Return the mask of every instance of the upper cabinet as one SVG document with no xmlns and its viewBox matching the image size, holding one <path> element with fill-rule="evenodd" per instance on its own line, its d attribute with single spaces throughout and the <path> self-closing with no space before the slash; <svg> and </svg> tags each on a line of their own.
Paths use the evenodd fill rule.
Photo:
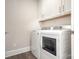
<svg viewBox="0 0 79 59">
<path fill-rule="evenodd" d="M 43 21 L 41 20 L 46 20 L 52 18 L 61 16 L 65 14 L 70 13 L 71 7 L 71 1 L 69 0 L 40 0 L 39 9 L 40 7 L 40 20 Z"/>
<path fill-rule="evenodd" d="M 61 1 L 57 0 L 41 0 L 40 4 L 41 2 L 40 6 L 40 10 L 41 14 L 40 12 L 42 18 L 48 18 L 53 17 L 59 13 L 59 12 L 58 8 L 60 4 L 59 2 Z"/>
<path fill-rule="evenodd" d="M 71 11 L 71 0 L 61 0 L 62 2 L 62 8 L 63 6 L 62 10 L 63 8 L 63 12 Z"/>
</svg>

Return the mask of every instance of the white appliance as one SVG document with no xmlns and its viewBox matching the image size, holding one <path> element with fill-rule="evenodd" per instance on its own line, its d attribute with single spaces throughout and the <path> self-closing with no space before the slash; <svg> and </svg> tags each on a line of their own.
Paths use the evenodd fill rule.
<svg viewBox="0 0 79 59">
<path fill-rule="evenodd" d="M 34 30 L 33 32 L 32 30 L 31 41 L 31 50 L 33 55 L 38 59 L 40 59 L 40 31 L 38 30 Z"/>
<path fill-rule="evenodd" d="M 40 39 L 41 37 L 40 41 L 41 45 L 40 52 L 40 59 L 71 59 L 71 31 L 69 30 L 62 29 L 60 30 L 41 30 L 40 36 L 41 34 Z"/>
</svg>

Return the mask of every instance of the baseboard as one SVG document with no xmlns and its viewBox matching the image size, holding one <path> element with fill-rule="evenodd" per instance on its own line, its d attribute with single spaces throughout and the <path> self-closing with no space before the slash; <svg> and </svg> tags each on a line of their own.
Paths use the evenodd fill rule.
<svg viewBox="0 0 79 59">
<path fill-rule="evenodd" d="M 13 50 L 5 52 L 5 57 L 8 57 L 13 56 L 19 54 L 30 51 L 30 47 L 24 47 L 24 48 Z"/>
</svg>

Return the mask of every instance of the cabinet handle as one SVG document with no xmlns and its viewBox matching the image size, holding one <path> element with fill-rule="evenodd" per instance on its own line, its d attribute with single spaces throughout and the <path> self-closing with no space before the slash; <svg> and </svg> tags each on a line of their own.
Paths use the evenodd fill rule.
<svg viewBox="0 0 79 59">
<path fill-rule="evenodd" d="M 64 5 L 62 6 L 63 8 L 63 12 L 64 10 Z"/>
</svg>

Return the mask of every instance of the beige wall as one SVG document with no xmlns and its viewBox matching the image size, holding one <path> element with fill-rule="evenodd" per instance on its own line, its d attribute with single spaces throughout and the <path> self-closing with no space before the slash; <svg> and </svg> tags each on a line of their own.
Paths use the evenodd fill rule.
<svg viewBox="0 0 79 59">
<path fill-rule="evenodd" d="M 47 20 L 49 21 L 40 22 L 40 26 L 43 27 L 48 27 L 61 25 L 71 25 L 71 16 L 69 15 L 67 16 L 55 19 Z"/>
<path fill-rule="evenodd" d="M 38 24 L 39 26 L 37 18 L 37 0 L 5 0 L 6 2 L 5 1 L 6 5 L 5 4 L 6 12 L 5 24 L 6 22 L 5 27 L 6 27 L 5 30 L 7 33 L 6 34 L 5 41 L 6 51 L 9 51 L 18 49 L 30 46 L 30 32 L 31 30 L 39 28 L 40 27 L 36 25 Z"/>
</svg>

